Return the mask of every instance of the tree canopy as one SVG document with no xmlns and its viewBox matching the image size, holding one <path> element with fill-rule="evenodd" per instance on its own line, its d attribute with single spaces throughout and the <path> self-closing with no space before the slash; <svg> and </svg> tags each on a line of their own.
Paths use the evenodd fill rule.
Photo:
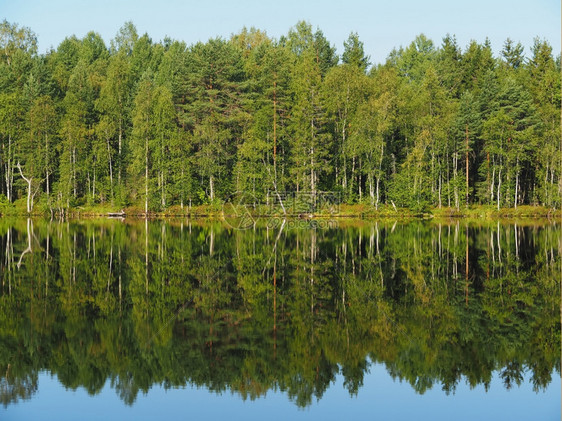
<svg viewBox="0 0 562 421">
<path fill-rule="evenodd" d="M 471 42 L 465 49 L 458 46 L 454 36 L 447 34 L 439 45 L 421 33 L 407 46 L 393 50 L 384 64 L 372 66 L 357 32 L 344 41 L 341 58 L 321 30 L 302 20 L 277 40 L 256 28 L 244 29 L 229 39 L 216 38 L 190 45 L 168 38 L 156 43 L 147 34 L 139 35 L 132 22 L 125 23 L 108 45 L 95 31 L 79 39 L 72 35 L 44 55 L 37 52 L 35 34 L 28 28 L 4 21 L 0 26 L 0 194 L 5 202 L 25 201 L 29 213 L 36 207 L 58 211 L 88 204 L 136 206 L 148 212 L 175 206 L 220 202 L 237 191 L 251 192 L 259 202 L 271 191 L 338 191 L 345 202 L 415 208 L 484 204 L 500 208 L 528 204 L 559 208 L 562 194 L 560 135 L 560 57 L 554 57 L 549 41 L 536 39 L 527 57 L 521 44 L 507 39 L 498 57 L 494 57 L 490 43 Z"/>
</svg>

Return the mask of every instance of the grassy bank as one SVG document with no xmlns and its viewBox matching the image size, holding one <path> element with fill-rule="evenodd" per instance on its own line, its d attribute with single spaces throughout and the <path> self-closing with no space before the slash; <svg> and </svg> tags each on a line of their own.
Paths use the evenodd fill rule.
<svg viewBox="0 0 562 421">
<path fill-rule="evenodd" d="M 422 218 L 451 219 L 519 219 L 523 218 L 542 219 L 558 219 L 562 217 L 560 209 L 555 209 L 538 206 L 519 206 L 515 208 L 497 208 L 492 206 L 478 205 L 468 207 L 454 208 L 436 208 L 417 211 L 405 208 L 395 208 L 389 205 L 382 205 L 377 208 L 368 204 L 341 204 L 335 209 L 320 209 L 314 213 L 300 213 L 288 211 L 287 216 L 297 218 L 338 218 L 399 219 Z M 272 213 L 270 207 L 262 206 L 247 206 L 235 208 L 219 204 L 200 205 L 189 207 L 172 206 L 162 211 L 150 211 L 148 216 L 157 218 L 174 217 L 213 218 L 220 218 L 242 212 L 248 212 L 254 217 L 284 216 L 281 210 Z M 132 206 L 121 208 L 107 204 L 77 206 L 66 211 L 66 217 L 78 218 L 85 217 L 106 217 L 111 213 L 118 213 L 122 211 L 128 217 L 145 217 L 144 207 L 138 206 Z M 21 199 L 11 203 L 0 203 L 0 216 L 27 216 L 25 200 Z M 31 216 L 42 217 L 49 217 L 52 211 L 46 204 L 40 203 L 34 209 Z M 54 215 L 58 212 L 53 210 Z"/>
</svg>

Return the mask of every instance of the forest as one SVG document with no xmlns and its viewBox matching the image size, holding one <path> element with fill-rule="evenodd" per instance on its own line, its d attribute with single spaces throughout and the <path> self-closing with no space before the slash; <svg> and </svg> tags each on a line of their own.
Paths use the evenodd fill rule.
<svg viewBox="0 0 562 421">
<path fill-rule="evenodd" d="M 321 30 L 302 20 L 276 40 L 261 30 L 245 28 L 228 39 L 216 38 L 190 45 L 168 38 L 156 43 L 146 34 L 140 36 L 132 22 L 125 23 L 107 46 L 99 34 L 90 31 L 82 40 L 72 35 L 44 54 L 38 53 L 36 35 L 29 28 L 4 20 L 0 27 L 0 210 L 18 205 L 27 213 L 61 212 L 86 206 L 131 207 L 147 214 L 165 209 L 218 204 L 235 192 L 246 192 L 262 204 L 272 192 L 337 192 L 344 203 L 419 209 L 481 205 L 496 209 L 530 205 L 560 209 L 562 193 L 560 111 L 560 55 L 555 56 L 547 40 L 535 39 L 528 55 L 521 44 L 507 38 L 499 55 L 494 56 L 490 42 L 471 42 L 463 49 L 450 34 L 437 45 L 421 33 L 409 45 L 392 50 L 383 64 L 372 64 L 357 33 L 350 33 L 340 56 Z"/>
</svg>

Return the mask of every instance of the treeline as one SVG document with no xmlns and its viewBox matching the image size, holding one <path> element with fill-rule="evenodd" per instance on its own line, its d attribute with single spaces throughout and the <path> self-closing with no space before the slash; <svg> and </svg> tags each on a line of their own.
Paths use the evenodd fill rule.
<svg viewBox="0 0 562 421">
<path fill-rule="evenodd" d="M 350 34 L 340 58 L 321 31 L 302 21 L 277 40 L 256 29 L 244 29 L 229 40 L 218 38 L 192 45 L 167 38 L 155 44 L 147 34 L 139 36 L 132 22 L 126 23 L 107 47 L 100 35 L 90 31 L 82 40 L 72 35 L 46 54 L 37 54 L 36 37 L 30 29 L 5 21 L 0 24 L 0 120 L 2 202 L 26 201 L 28 213 L 39 203 L 42 209 L 65 209 L 85 205 L 137 206 L 147 212 L 166 208 L 221 202 L 235 191 L 246 191 L 262 202 L 272 191 L 338 192 L 346 203 L 366 203 L 414 208 L 483 204 L 501 208 L 526 204 L 560 207 L 562 184 L 560 138 L 560 55 L 555 59 L 548 41 L 536 39 L 527 58 L 520 44 L 507 39 L 499 57 L 494 57 L 489 42 L 471 42 L 463 51 L 448 34 L 438 46 L 421 34 L 409 46 L 391 51 L 384 65 L 371 66 L 357 33 Z"/>
<path fill-rule="evenodd" d="M 434 388 L 450 393 L 460 384 L 498 388 L 529 382 L 537 392 L 547 388 L 560 372 L 560 226 L 437 224 L 362 223 L 335 230 L 257 228 L 253 230 L 234 230 L 216 223 L 170 221 L 97 221 L 57 223 L 31 219 L 10 221 L 4 218 L 0 223 L 0 404 L 9 405 L 37 392 L 37 372 L 53 373 L 66 388 L 84 387 L 90 394 L 98 394 L 108 383 L 128 405 L 158 384 L 166 388 L 192 385 L 220 393 L 229 391 L 251 399 L 279 390 L 301 407 L 320 399 L 340 375 L 349 393 L 358 394 L 372 363 L 383 364 L 392 377 L 408 383 L 418 394 Z"/>
</svg>

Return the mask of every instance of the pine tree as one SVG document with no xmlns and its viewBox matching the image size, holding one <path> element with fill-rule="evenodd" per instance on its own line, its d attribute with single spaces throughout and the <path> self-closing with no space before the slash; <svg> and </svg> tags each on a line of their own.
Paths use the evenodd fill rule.
<svg viewBox="0 0 562 421">
<path fill-rule="evenodd" d="M 229 192 L 236 147 L 241 141 L 241 123 L 246 118 L 240 103 L 244 96 L 244 75 L 240 51 L 232 44 L 220 39 L 212 39 L 206 44 L 198 43 L 191 48 L 188 65 L 190 70 L 188 85 L 189 102 L 185 108 L 189 115 L 186 125 L 193 135 L 193 144 L 197 164 L 194 170 L 201 180 L 201 192 L 206 191 L 206 195 L 210 201 L 216 201 L 218 190 L 222 196 Z"/>
<path fill-rule="evenodd" d="M 293 69 L 292 88 L 294 99 L 291 110 L 290 125 L 291 138 L 292 174 L 294 178 L 294 186 L 297 191 L 310 191 L 314 198 L 320 182 L 320 177 L 327 169 L 325 162 L 328 150 L 327 145 L 328 136 L 325 130 L 324 113 L 322 107 L 320 90 L 321 86 L 321 70 L 314 56 L 314 50 L 310 49 L 302 54 L 298 59 Z"/>
<path fill-rule="evenodd" d="M 476 154 L 475 150 L 476 140 L 481 130 L 481 121 L 477 103 L 473 95 L 469 91 L 465 91 L 461 97 L 455 123 L 457 142 L 462 144 L 461 153 L 464 157 L 465 178 L 464 191 L 465 204 L 467 207 L 474 198 L 475 183 L 477 174 L 474 170 L 474 167 L 478 167 L 476 159 Z"/>
<path fill-rule="evenodd" d="M 560 73 L 552 56 L 552 48 L 546 41 L 542 41 L 536 38 L 532 50 L 533 56 L 529 61 L 527 66 L 529 75 L 527 81 L 527 85 L 537 112 L 537 124 L 534 138 L 533 149 L 540 152 L 537 156 L 534 199 L 546 206 L 559 206 L 562 195 L 562 187 L 560 169 L 561 152 L 560 147 Z"/>
<path fill-rule="evenodd" d="M 359 68 L 361 71 L 366 72 L 371 63 L 370 62 L 370 57 L 366 55 L 365 56 L 363 42 L 360 41 L 357 33 L 352 32 L 344 43 L 344 51 L 342 55 L 342 62 L 351 66 Z"/>
<path fill-rule="evenodd" d="M 502 203 L 508 206 L 516 207 L 529 192 L 532 184 L 533 170 L 529 163 L 533 161 L 532 139 L 535 125 L 535 111 L 529 95 L 513 77 L 508 77 L 504 82 L 498 97 L 499 105 L 498 110 L 491 113 L 489 118 L 484 124 L 483 136 L 488 144 L 487 148 L 498 163 L 493 166 L 498 168 L 498 180 L 496 190 L 496 204 L 499 210 Z"/>
</svg>

